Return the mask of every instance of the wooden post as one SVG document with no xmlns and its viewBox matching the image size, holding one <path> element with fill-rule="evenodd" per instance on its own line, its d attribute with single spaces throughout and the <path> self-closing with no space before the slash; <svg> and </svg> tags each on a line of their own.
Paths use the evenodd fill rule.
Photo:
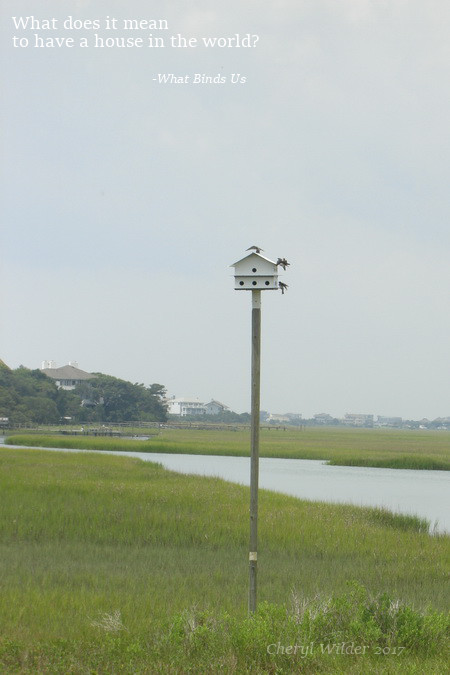
<svg viewBox="0 0 450 675">
<path fill-rule="evenodd" d="M 249 552 L 249 613 L 255 613 L 257 600 L 257 541 L 258 505 L 259 457 L 260 404 L 260 363 L 261 341 L 261 291 L 252 289 L 252 360 L 251 383 L 251 461 L 250 484 L 250 529 Z"/>
</svg>

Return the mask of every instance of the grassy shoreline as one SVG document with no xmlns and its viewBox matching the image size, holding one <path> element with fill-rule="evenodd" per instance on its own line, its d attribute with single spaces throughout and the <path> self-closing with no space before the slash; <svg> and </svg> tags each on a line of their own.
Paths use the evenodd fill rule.
<svg viewBox="0 0 450 675">
<path fill-rule="evenodd" d="M 151 672 L 211 672 L 209 664 L 221 664 L 222 672 L 290 673 L 293 665 L 304 673 L 372 673 L 444 672 L 449 589 L 446 585 L 450 539 L 447 535 L 430 536 L 421 529 L 421 521 L 376 509 L 308 502 L 264 490 L 260 491 L 259 612 L 252 622 L 246 616 L 248 513 L 248 489 L 218 479 L 187 476 L 164 470 L 160 465 L 127 457 L 0 448 L 0 623 L 0 667 L 6 672 Z M 313 654 L 295 662 L 290 655 L 267 653 L 267 644 L 317 644 Z M 367 654 L 321 654 L 320 644 L 336 644 L 343 641 L 370 647 Z M 402 655 L 395 652 L 396 647 L 406 647 Z"/>
<path fill-rule="evenodd" d="M 450 432 L 427 432 L 379 430 L 319 429 L 291 430 L 263 430 L 260 439 L 260 456 L 295 459 L 318 459 L 336 465 L 342 465 L 421 470 L 450 470 Z M 7 443 L 32 447 L 51 447 L 60 448 L 133 451 L 143 452 L 240 456 L 249 456 L 249 436 L 247 431 L 187 430 L 163 429 L 159 435 L 145 441 L 117 438 L 19 434 L 8 436 Z"/>
</svg>

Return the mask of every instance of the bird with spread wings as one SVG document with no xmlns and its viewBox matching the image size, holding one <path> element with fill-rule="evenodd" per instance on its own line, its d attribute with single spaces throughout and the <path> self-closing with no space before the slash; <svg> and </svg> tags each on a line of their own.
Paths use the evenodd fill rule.
<svg viewBox="0 0 450 675">
<path fill-rule="evenodd" d="M 276 264 L 277 266 L 281 266 L 286 272 L 287 265 L 288 266 L 291 264 L 285 259 L 287 258 L 278 258 Z"/>
</svg>

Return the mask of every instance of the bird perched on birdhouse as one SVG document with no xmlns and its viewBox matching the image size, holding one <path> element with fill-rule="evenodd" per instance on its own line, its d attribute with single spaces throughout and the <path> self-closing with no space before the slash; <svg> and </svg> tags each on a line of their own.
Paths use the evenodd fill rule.
<svg viewBox="0 0 450 675">
<path fill-rule="evenodd" d="M 287 267 L 288 266 L 291 264 L 285 259 L 287 258 L 278 258 L 276 264 L 277 266 L 281 266 L 282 267 L 285 272 Z"/>
</svg>

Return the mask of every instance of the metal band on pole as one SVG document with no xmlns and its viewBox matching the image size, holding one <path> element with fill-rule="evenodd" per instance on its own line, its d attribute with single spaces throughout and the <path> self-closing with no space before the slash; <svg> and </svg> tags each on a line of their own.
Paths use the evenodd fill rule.
<svg viewBox="0 0 450 675">
<path fill-rule="evenodd" d="M 253 614 L 256 610 L 257 598 L 257 537 L 258 515 L 258 492 L 259 470 L 259 440 L 260 418 L 260 365 L 261 343 L 261 291 L 252 289 L 252 359 L 251 382 L 251 460 L 250 483 L 250 530 L 249 553 L 249 612 Z"/>
</svg>

